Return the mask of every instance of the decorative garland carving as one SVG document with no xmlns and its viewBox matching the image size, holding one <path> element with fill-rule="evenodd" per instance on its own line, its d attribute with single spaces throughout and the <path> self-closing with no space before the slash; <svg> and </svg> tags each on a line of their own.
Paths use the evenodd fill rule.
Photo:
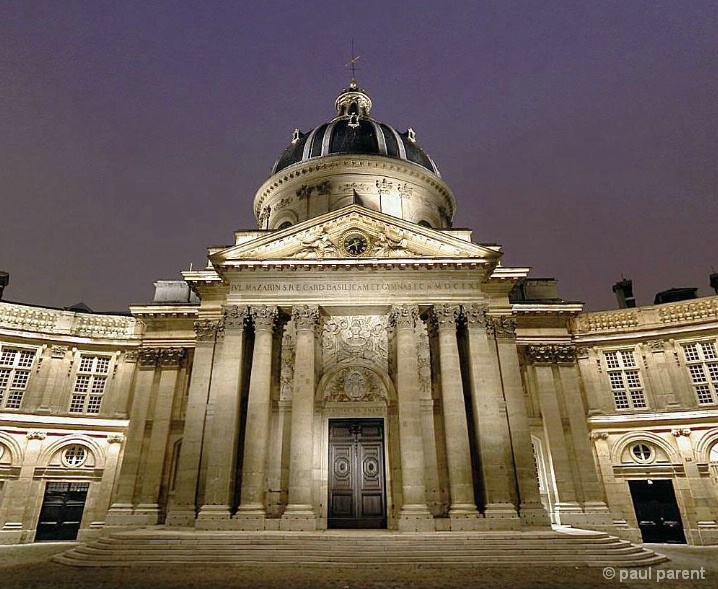
<svg viewBox="0 0 718 589">
<path fill-rule="evenodd" d="M 124 356 L 125 362 L 130 363 L 136 363 L 138 360 L 139 354 L 137 350 L 126 350 Z"/>
<path fill-rule="evenodd" d="M 296 353 L 296 326 L 294 322 L 289 322 L 285 327 L 282 339 L 280 377 L 280 401 L 288 401 L 292 399 L 293 392 L 294 369 Z"/>
<path fill-rule="evenodd" d="M 421 391 L 421 397 L 425 399 L 430 399 L 432 395 L 431 386 L 432 386 L 431 377 L 431 363 L 430 346 L 427 327 L 422 321 L 417 327 L 417 341 L 418 369 L 419 383 Z"/>
<path fill-rule="evenodd" d="M 107 437 L 107 442 L 110 444 L 118 443 L 122 443 L 126 437 L 122 434 L 109 434 Z"/>
<path fill-rule="evenodd" d="M 671 430 L 671 434 L 676 437 L 686 436 L 686 437 L 690 436 L 691 432 L 692 431 L 688 428 L 675 428 Z"/>
<path fill-rule="evenodd" d="M 347 367 L 337 372 L 326 385 L 323 398 L 324 402 L 371 402 L 382 401 L 386 402 L 387 396 L 385 388 L 380 380 L 374 372 L 362 367 Z"/>
<path fill-rule="evenodd" d="M 601 440 L 606 440 L 609 436 L 610 435 L 606 432 L 591 432 L 589 436 L 592 441 Z"/>
<path fill-rule="evenodd" d="M 34 430 L 32 431 L 28 431 L 26 435 L 27 439 L 30 440 L 43 440 L 47 437 L 47 433 L 46 431 L 38 430 Z"/>
<path fill-rule="evenodd" d="M 665 346 L 666 342 L 663 340 L 647 340 L 646 344 L 653 353 L 659 353 L 665 351 Z"/>
<path fill-rule="evenodd" d="M 539 345 L 530 345 L 526 347 L 527 355 L 536 363 L 573 363 L 576 358 L 576 350 L 574 345 L 551 345 L 541 344 Z"/>
</svg>

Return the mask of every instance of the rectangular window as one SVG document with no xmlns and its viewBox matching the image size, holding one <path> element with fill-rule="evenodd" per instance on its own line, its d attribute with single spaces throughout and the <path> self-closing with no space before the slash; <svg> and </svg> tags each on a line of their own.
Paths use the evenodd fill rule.
<svg viewBox="0 0 718 589">
<path fill-rule="evenodd" d="M 629 350 L 614 351 L 604 352 L 608 374 L 609 382 L 613 396 L 616 409 L 638 409 L 647 407 L 641 379 L 633 351 Z"/>
<path fill-rule="evenodd" d="M 714 342 L 696 342 L 682 345 L 689 375 L 699 404 L 712 404 L 716 402 L 718 387 L 718 357 L 716 353 L 716 347 Z"/>
<path fill-rule="evenodd" d="M 22 349 L 5 346 L 1 346 L 0 351 L 0 408 L 11 409 L 20 409 L 24 393 L 27 388 L 36 353 L 36 350 Z"/>
<path fill-rule="evenodd" d="M 110 357 L 89 355 L 81 355 L 69 408 L 69 412 L 76 413 L 99 414 L 110 366 Z"/>
</svg>

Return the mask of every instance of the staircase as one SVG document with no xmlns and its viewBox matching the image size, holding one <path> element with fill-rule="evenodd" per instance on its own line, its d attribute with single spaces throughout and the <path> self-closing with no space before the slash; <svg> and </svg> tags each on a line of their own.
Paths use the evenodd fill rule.
<svg viewBox="0 0 718 589">
<path fill-rule="evenodd" d="M 73 566 L 108 567 L 169 564 L 287 565 L 332 566 L 394 566 L 398 565 L 447 566 L 509 566 L 516 565 L 626 567 L 647 566 L 666 561 L 666 557 L 601 532 L 579 531 L 402 533 L 387 531 L 246 532 L 200 531 L 156 527 L 113 533 L 92 543 L 79 545 L 55 557 L 55 561 Z"/>
</svg>

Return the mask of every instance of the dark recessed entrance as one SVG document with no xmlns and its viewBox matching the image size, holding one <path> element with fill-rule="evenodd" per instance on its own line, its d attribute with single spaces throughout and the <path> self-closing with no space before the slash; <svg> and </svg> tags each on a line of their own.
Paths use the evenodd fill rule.
<svg viewBox="0 0 718 589">
<path fill-rule="evenodd" d="M 90 483 L 48 482 L 46 488 L 36 533 L 35 541 L 56 541 L 75 540 L 78 534 Z"/>
<path fill-rule="evenodd" d="M 386 528 L 386 507 L 384 453 L 384 422 L 379 419 L 338 419 L 329 421 L 329 491 L 328 528 Z"/>
<path fill-rule="evenodd" d="M 680 512 L 671 480 L 634 480 L 628 481 L 632 499 L 643 541 L 659 543 L 686 543 Z"/>
</svg>

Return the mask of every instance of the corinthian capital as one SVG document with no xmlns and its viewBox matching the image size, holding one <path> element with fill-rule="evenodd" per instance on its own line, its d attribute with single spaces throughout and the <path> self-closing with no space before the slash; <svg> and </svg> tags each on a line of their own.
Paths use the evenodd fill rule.
<svg viewBox="0 0 718 589">
<path fill-rule="evenodd" d="M 487 323 L 486 310 L 486 306 L 473 303 L 475 304 L 462 305 L 463 313 L 465 319 L 469 327 L 485 328 Z"/>
<path fill-rule="evenodd" d="M 156 366 L 159 352 L 158 349 L 144 348 L 139 351 L 138 361 L 140 366 L 147 367 Z"/>
<path fill-rule="evenodd" d="M 488 319 L 487 320 L 487 332 L 493 335 L 497 338 L 506 339 L 513 339 L 516 335 L 516 330 L 517 322 L 515 317 L 508 315 L 502 315 Z"/>
<path fill-rule="evenodd" d="M 194 328 L 197 340 L 200 342 L 207 342 L 212 341 L 217 337 L 221 337 L 224 328 L 222 322 L 217 320 L 202 319 L 204 320 L 198 320 L 194 322 Z"/>
<path fill-rule="evenodd" d="M 254 324 L 255 330 L 267 330 L 271 331 L 275 326 L 278 315 L 278 311 L 277 307 L 273 306 L 259 305 L 261 306 L 254 306 L 250 308 L 250 315 Z"/>
<path fill-rule="evenodd" d="M 458 322 L 461 316 L 461 310 L 458 305 L 454 305 L 442 303 L 434 306 L 431 313 L 431 322 L 433 327 L 438 330 L 445 329 L 455 329 Z"/>
<path fill-rule="evenodd" d="M 390 324 L 397 328 L 414 328 L 418 314 L 418 307 L 414 305 L 399 304 L 401 305 L 393 305 L 389 315 Z"/>
<path fill-rule="evenodd" d="M 162 367 L 175 368 L 180 366 L 186 354 L 186 350 L 183 348 L 167 348 L 159 350 L 159 363 Z"/>
<path fill-rule="evenodd" d="M 228 306 L 224 308 L 223 315 L 223 321 L 225 329 L 231 329 L 240 330 L 244 329 L 248 321 L 249 314 L 247 306 Z"/>
<path fill-rule="evenodd" d="M 576 351 L 575 346 L 569 345 L 556 345 L 540 344 L 527 346 L 526 351 L 529 357 L 536 363 L 573 363 L 576 358 Z"/>
<path fill-rule="evenodd" d="M 317 306 L 301 305 L 302 306 L 297 306 L 292 309 L 292 318 L 297 329 L 309 330 L 313 330 L 319 325 L 319 310 Z"/>
</svg>

